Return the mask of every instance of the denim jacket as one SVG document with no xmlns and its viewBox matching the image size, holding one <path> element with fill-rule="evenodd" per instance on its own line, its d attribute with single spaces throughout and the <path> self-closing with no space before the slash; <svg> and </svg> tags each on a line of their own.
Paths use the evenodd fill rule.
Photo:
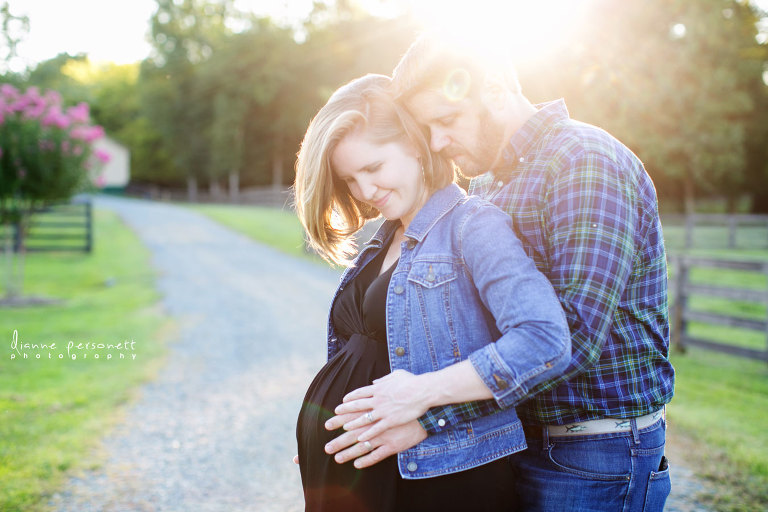
<svg viewBox="0 0 768 512">
<path fill-rule="evenodd" d="M 432 195 L 407 228 L 399 260 L 389 283 L 386 301 L 387 342 L 391 370 L 401 369 L 416 374 L 436 371 L 468 358 L 503 410 L 498 413 L 451 426 L 397 455 L 400 475 L 407 479 L 427 478 L 470 469 L 526 448 L 521 424 L 512 405 L 532 386 L 565 370 L 570 358 L 570 338 L 564 314 L 551 285 L 526 255 L 512 230 L 509 217 L 495 206 L 479 198 L 467 195 L 453 183 Z M 354 262 L 343 274 L 335 297 L 386 245 L 399 225 L 399 221 L 387 221 L 361 250 Z M 340 342 L 329 319 L 328 346 L 329 359 L 339 352 Z"/>
</svg>

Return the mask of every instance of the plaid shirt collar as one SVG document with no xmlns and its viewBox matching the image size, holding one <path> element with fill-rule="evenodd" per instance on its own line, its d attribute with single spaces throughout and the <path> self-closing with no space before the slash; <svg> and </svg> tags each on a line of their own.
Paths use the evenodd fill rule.
<svg viewBox="0 0 768 512">
<path fill-rule="evenodd" d="M 544 134 L 552 128 L 558 122 L 569 119 L 569 114 L 563 98 L 549 102 L 533 105 L 538 111 L 518 130 L 512 136 L 502 155 L 503 162 L 500 168 L 493 172 L 494 177 L 506 181 L 511 176 L 521 161 L 535 146 Z"/>
</svg>

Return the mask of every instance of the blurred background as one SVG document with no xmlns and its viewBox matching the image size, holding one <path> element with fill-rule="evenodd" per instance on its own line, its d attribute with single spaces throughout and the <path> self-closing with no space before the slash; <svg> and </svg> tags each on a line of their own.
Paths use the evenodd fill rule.
<svg viewBox="0 0 768 512">
<path fill-rule="evenodd" d="M 656 185 L 669 257 L 673 360 L 677 372 L 676 395 L 667 412 L 674 487 L 669 510 L 768 510 L 768 202 L 768 0 L 550 0 L 461 2 L 385 0 L 12 0 L 0 2 L 0 99 L 0 219 L 4 225 L 3 269 L 0 275 L 0 510 L 300 510 L 301 498 L 291 435 L 303 391 L 324 360 L 325 309 L 339 274 L 304 249 L 302 231 L 289 205 L 295 155 L 309 120 L 337 87 L 364 73 L 389 73 L 416 36 L 424 30 L 444 31 L 507 57 L 515 64 L 526 96 L 536 103 L 564 97 L 572 117 L 607 129 L 640 157 Z M 166 468 L 109 474 L 109 456 L 129 468 L 130 453 L 108 444 L 100 453 L 98 440 L 143 415 L 127 410 L 143 384 L 160 378 L 159 395 L 175 399 L 150 408 L 168 432 L 149 461 L 207 447 L 254 452 L 251 462 L 227 460 L 215 473 L 168 483 Z M 41 187 L 54 173 L 35 155 L 37 170 L 19 167 L 10 156 L 15 130 L 29 120 L 19 92 L 30 102 L 79 120 L 84 131 L 71 139 L 93 142 L 67 172 L 91 178 L 85 189 L 59 183 Z M 208 381 L 191 393 L 181 386 L 198 375 L 198 364 L 183 366 L 182 351 L 204 354 L 210 338 L 218 340 L 214 359 L 229 351 L 237 386 L 218 382 L 214 405 L 225 396 L 242 417 L 213 406 L 203 414 L 197 401 Z M 138 361 L 55 360 L 42 342 L 137 340 Z M 189 439 L 183 428 L 205 414 L 227 425 L 242 424 L 243 436 L 216 437 L 217 426 L 201 425 Z M 286 320 L 310 330 L 259 345 L 267 322 Z M 201 334 L 195 325 L 234 318 L 241 331 Z M 243 260 L 224 260 L 240 250 L 241 238 L 228 238 L 214 223 L 261 245 L 243 248 Z M 254 415 L 266 403 L 283 404 L 280 423 Z M 83 476 L 78 484 L 69 479 L 83 471 L 106 471 L 108 481 Z M 175 460 L 181 468 L 209 468 L 210 458 L 198 463 Z M 280 277 L 265 299 L 253 292 Z M 153 482 L 126 489 L 143 472 Z M 215 479 L 235 481 L 250 478 L 232 490 Z M 271 428 L 282 441 L 258 437 Z M 61 203 L 79 189 L 91 194 Z M 182 377 L 162 384 L 170 369 Z M 191 269 L 198 250 L 210 250 Z M 210 483 L 210 496 L 193 494 Z M 143 495 L 141 504 L 119 495 Z M 225 505 L 220 496 L 243 501 Z"/>
<path fill-rule="evenodd" d="M 655 181 L 665 212 L 713 208 L 723 211 L 768 213 L 768 98 L 766 94 L 768 26 L 763 18 L 766 1 L 684 0 L 611 1 L 595 0 L 524 2 L 408 2 L 395 0 L 283 1 L 185 1 L 175 0 L 122 2 L 25 0 L 4 2 L 3 82 L 59 91 L 69 103 L 89 102 L 93 120 L 104 127 L 108 136 L 130 149 L 130 192 L 225 195 L 232 189 L 290 185 L 294 156 L 309 119 L 336 87 L 366 72 L 389 73 L 418 31 L 437 28 L 464 35 L 469 40 L 485 37 L 514 59 L 526 94 L 535 102 L 564 97 L 573 117 L 606 128 L 640 156 Z"/>
</svg>

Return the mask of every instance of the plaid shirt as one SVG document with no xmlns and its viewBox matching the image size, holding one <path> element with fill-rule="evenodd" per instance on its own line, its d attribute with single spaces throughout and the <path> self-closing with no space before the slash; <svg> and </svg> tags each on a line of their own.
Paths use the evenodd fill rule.
<svg viewBox="0 0 768 512">
<path fill-rule="evenodd" d="M 669 338 L 666 259 L 654 185 L 639 159 L 615 138 L 598 128 L 570 119 L 564 102 L 560 100 L 537 106 L 539 110 L 512 138 L 504 153 L 504 167 L 472 180 L 470 191 L 491 201 L 510 214 L 517 235 L 541 272 L 549 278 L 565 310 L 572 336 L 572 360 L 564 375 L 531 388 L 515 407 L 523 422 L 531 424 L 567 424 L 606 417 L 629 418 L 659 410 L 673 395 L 674 371 L 668 359 Z M 489 400 L 431 408 L 419 421 L 431 434 L 472 418 L 497 412 L 499 407 L 494 400 Z"/>
</svg>

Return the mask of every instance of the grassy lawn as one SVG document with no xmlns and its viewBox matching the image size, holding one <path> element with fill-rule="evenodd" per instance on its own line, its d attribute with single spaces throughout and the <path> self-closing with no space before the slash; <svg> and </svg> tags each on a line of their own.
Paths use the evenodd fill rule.
<svg viewBox="0 0 768 512">
<path fill-rule="evenodd" d="M 683 354 L 673 354 L 672 361 L 676 371 L 675 397 L 667 409 L 670 428 L 687 438 L 685 454 L 686 463 L 711 482 L 717 493 L 705 498 L 719 511 L 743 511 L 768 510 L 768 436 L 765 431 L 768 420 L 768 364 L 694 348 Z"/>
<path fill-rule="evenodd" d="M 691 347 L 685 354 L 673 353 L 672 360 L 677 372 L 675 396 L 668 409 L 669 427 L 677 432 L 675 438 L 683 447 L 687 464 L 712 483 L 715 493 L 705 498 L 718 511 L 741 511 L 768 510 L 768 436 L 764 433 L 768 419 L 768 364 Z M 765 229 L 743 228 L 738 231 L 737 242 L 742 249 L 728 250 L 726 228 L 696 228 L 692 255 L 720 259 L 768 261 L 768 250 L 764 249 L 768 236 Z M 691 282 L 701 284 L 758 290 L 768 289 L 767 275 L 760 273 L 695 267 L 691 272 Z M 689 331 L 693 336 L 760 350 L 766 350 L 766 333 L 691 322 Z M 765 304 L 694 295 L 689 300 L 690 307 L 695 310 L 761 320 L 767 319 L 768 312 Z M 679 226 L 664 227 L 666 245 L 673 254 L 683 248 L 684 230 Z M 674 269 L 670 269 L 670 277 L 674 279 Z M 670 305 L 675 301 L 670 293 Z"/>
<path fill-rule="evenodd" d="M 274 208 L 231 205 L 186 205 L 220 223 L 263 243 L 270 245 L 290 255 L 318 259 L 304 250 L 304 235 L 303 230 L 294 212 Z"/>
<path fill-rule="evenodd" d="M 0 511 L 44 511 L 48 499 L 65 481 L 66 472 L 98 463 L 97 447 L 99 439 L 108 432 L 118 416 L 120 407 L 130 401 L 132 390 L 156 371 L 165 352 L 163 342 L 172 327 L 157 307 L 158 295 L 154 287 L 154 273 L 149 264 L 149 254 L 130 230 L 109 212 L 95 211 L 95 247 L 92 254 L 29 254 L 26 261 L 24 294 L 59 299 L 54 305 L 0 310 L 0 444 Z M 86 348 L 86 343 L 122 345 L 118 347 Z M 14 330 L 16 334 L 17 350 L 13 349 Z"/>
</svg>

